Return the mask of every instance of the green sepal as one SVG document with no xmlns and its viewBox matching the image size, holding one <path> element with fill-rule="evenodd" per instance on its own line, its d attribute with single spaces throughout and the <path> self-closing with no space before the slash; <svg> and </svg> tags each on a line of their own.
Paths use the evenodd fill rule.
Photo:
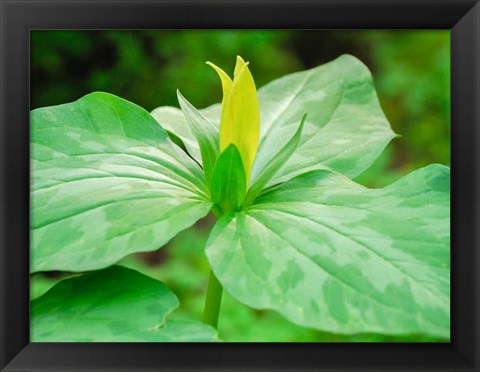
<svg viewBox="0 0 480 372">
<path fill-rule="evenodd" d="M 246 198 L 245 205 L 247 207 L 253 203 L 255 199 L 267 184 L 272 177 L 278 172 L 294 152 L 298 145 L 299 144 L 307 114 L 305 113 L 297 130 L 287 143 L 277 153 L 263 170 L 248 191 Z"/>
<path fill-rule="evenodd" d="M 192 105 L 183 97 L 181 93 L 177 89 L 177 95 L 179 103 L 186 120 L 190 127 L 192 133 L 195 137 L 198 143 L 200 150 L 205 177 L 206 184 L 209 185 L 216 162 L 219 155 L 219 136 L 218 129 Z"/>
<path fill-rule="evenodd" d="M 243 163 L 239 152 L 235 145 L 231 144 L 222 152 L 218 160 L 213 173 L 211 185 L 211 195 L 212 201 L 218 205 L 223 213 L 240 210 L 245 199 L 246 191 L 246 177 Z"/>
</svg>

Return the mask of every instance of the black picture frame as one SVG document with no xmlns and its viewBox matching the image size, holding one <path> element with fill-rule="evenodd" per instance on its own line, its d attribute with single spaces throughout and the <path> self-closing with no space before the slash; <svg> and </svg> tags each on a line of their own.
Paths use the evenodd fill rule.
<svg viewBox="0 0 480 372">
<path fill-rule="evenodd" d="M 369 0 L 227 1 L 83 0 L 0 0 L 1 48 L 1 89 L 0 93 L 1 147 L 1 248 L 0 252 L 1 302 L 0 370 L 5 371 L 211 371 L 327 371 L 331 370 L 432 371 L 480 371 L 479 315 L 480 311 L 479 213 L 480 85 L 480 3 L 472 0 Z M 217 344 L 165 343 L 29 343 L 29 29 L 201 29 L 205 28 L 260 29 L 451 29 L 451 197 L 452 330 L 450 343 L 277 343 L 221 343 Z"/>
</svg>

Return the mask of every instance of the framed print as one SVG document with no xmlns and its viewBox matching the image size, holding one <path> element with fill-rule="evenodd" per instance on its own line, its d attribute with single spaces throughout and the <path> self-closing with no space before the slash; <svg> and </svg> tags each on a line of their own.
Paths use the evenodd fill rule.
<svg viewBox="0 0 480 372">
<path fill-rule="evenodd" d="M 113 1 L 2 1 L 2 111 L 1 370 L 34 370 L 478 370 L 479 304 L 478 218 L 479 78 L 480 5 L 475 1 L 396 1 L 215 2 Z"/>
</svg>

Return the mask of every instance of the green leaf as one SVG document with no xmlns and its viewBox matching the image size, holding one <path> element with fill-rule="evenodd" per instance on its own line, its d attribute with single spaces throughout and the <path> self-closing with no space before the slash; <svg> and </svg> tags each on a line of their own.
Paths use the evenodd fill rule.
<svg viewBox="0 0 480 372">
<path fill-rule="evenodd" d="M 248 191 L 245 203 L 245 206 L 250 206 L 261 191 L 268 182 L 281 168 L 294 152 L 297 147 L 300 140 L 307 114 L 305 114 L 302 119 L 300 124 L 297 130 L 292 137 L 287 143 L 271 160 Z"/>
<path fill-rule="evenodd" d="M 147 112 L 132 103 L 106 93 L 92 93 L 72 103 L 34 110 L 31 115 L 32 179 L 32 243 L 31 272 L 53 270 L 76 271 L 93 270 L 109 266 L 130 253 L 155 250 L 161 247 L 180 231 L 190 226 L 208 213 L 211 207 L 200 167 L 169 139 L 167 134 Z"/>
<path fill-rule="evenodd" d="M 167 321 L 167 317 L 178 305 L 178 299 L 163 283 L 132 270 L 117 265 L 107 269 L 71 278 L 61 281 L 41 297 L 31 302 L 31 341 L 36 342 L 165 342 L 188 341 L 217 341 L 216 330 L 196 321 Z"/>
<path fill-rule="evenodd" d="M 178 100 L 186 120 L 190 127 L 191 131 L 194 135 L 196 139 L 200 149 L 205 177 L 207 185 L 209 185 L 216 162 L 219 155 L 219 133 L 217 128 L 183 97 L 179 91 L 177 91 Z"/>
<path fill-rule="evenodd" d="M 209 239 L 206 252 L 214 272 L 227 291 L 239 300 L 252 307 L 275 310 L 296 324 L 336 333 L 352 334 L 365 332 L 394 335 L 419 334 L 448 339 L 450 333 L 449 192 L 449 169 L 443 166 L 433 165 L 417 171 L 384 189 L 367 189 L 341 175 L 325 170 L 312 171 L 301 175 L 261 195 L 249 210 L 224 215 L 216 225 Z"/>
<path fill-rule="evenodd" d="M 246 189 L 246 176 L 240 153 L 234 144 L 230 144 L 221 154 L 215 167 L 212 178 L 211 193 L 212 201 L 216 203 L 221 209 L 223 213 L 233 211 L 240 210 L 245 199 Z"/>
<path fill-rule="evenodd" d="M 374 162 L 391 139 L 395 137 L 378 101 L 371 74 L 366 66 L 353 56 L 343 55 L 333 61 L 315 68 L 285 76 L 270 83 L 258 90 L 261 115 L 260 142 L 252 171 L 251 180 L 252 185 L 296 130 L 299 118 L 306 112 L 308 116 L 299 146 L 287 163 L 269 182 L 269 186 L 285 181 L 307 170 L 319 169 L 327 167 L 351 178 L 358 176 Z M 190 154 L 197 160 L 198 148 L 185 120 L 169 114 L 176 109 L 161 106 L 152 113 L 160 123 L 167 123 L 165 127 L 183 139 Z M 218 127 L 220 119 L 220 105 L 217 104 L 199 111 Z"/>
</svg>

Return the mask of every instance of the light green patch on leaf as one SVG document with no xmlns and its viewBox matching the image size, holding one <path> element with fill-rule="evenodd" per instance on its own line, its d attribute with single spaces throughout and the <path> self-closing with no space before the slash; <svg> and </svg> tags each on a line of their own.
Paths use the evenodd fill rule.
<svg viewBox="0 0 480 372">
<path fill-rule="evenodd" d="M 180 231 L 190 226 L 208 213 L 211 207 L 201 168 L 182 150 L 169 139 L 164 129 L 143 109 L 125 100 L 106 93 L 92 93 L 72 103 L 34 110 L 31 114 L 32 235 L 31 272 L 52 270 L 81 271 L 103 268 L 134 252 L 155 250 L 161 247 Z"/>
<path fill-rule="evenodd" d="M 246 179 L 244 167 L 240 153 L 234 144 L 231 144 L 223 151 L 219 158 L 214 170 L 212 179 L 211 192 L 212 201 L 218 205 L 221 209 L 222 213 L 240 210 L 245 199 L 246 191 Z"/>
<path fill-rule="evenodd" d="M 197 321 L 168 321 L 168 316 L 178 305 L 177 297 L 162 283 L 131 269 L 117 266 L 75 277 L 61 281 L 41 297 L 31 301 L 31 341 L 36 342 L 179 342 L 186 341 L 190 342 L 217 341 L 216 330 Z"/>
<path fill-rule="evenodd" d="M 337 173 L 325 170 L 307 172 L 263 193 L 248 210 L 224 215 L 214 228 L 209 239 L 206 252 L 215 274 L 229 293 L 242 302 L 254 308 L 275 310 L 294 323 L 304 326 L 341 334 L 374 333 L 393 335 L 424 335 L 449 339 L 450 331 L 449 168 L 438 165 L 432 165 L 415 172 L 384 189 L 368 189 Z"/>
</svg>

